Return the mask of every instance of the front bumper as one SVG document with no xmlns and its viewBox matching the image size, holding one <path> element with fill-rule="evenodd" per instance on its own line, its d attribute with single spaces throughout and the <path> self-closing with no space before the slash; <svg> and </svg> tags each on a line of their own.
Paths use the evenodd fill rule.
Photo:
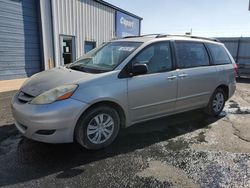
<svg viewBox="0 0 250 188">
<path fill-rule="evenodd" d="M 74 129 L 78 119 L 81 115 L 89 106 L 88 104 L 73 99 L 69 99 L 55 102 L 51 104 L 41 105 L 34 105 L 27 103 L 23 103 L 19 101 L 17 97 L 18 93 L 13 97 L 11 105 L 13 116 L 16 122 L 15 124 L 18 130 L 26 137 L 35 140 L 48 143 L 68 143 L 73 142 L 74 138 Z"/>
</svg>

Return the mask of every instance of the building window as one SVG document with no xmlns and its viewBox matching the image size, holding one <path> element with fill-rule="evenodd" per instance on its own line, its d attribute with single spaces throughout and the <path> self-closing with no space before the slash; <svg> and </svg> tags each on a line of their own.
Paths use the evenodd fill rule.
<svg viewBox="0 0 250 188">
<path fill-rule="evenodd" d="M 90 51 L 96 47 L 96 42 L 92 41 L 85 41 L 85 45 L 84 50 L 85 48 L 85 53 L 89 52 Z"/>
</svg>

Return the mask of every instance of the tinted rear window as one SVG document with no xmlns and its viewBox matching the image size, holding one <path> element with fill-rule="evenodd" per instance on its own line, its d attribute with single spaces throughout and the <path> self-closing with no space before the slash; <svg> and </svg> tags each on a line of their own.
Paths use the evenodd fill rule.
<svg viewBox="0 0 250 188">
<path fill-rule="evenodd" d="M 213 60 L 214 64 L 218 65 L 223 64 L 228 64 L 232 63 L 228 54 L 224 48 L 223 46 L 215 44 L 207 44 L 208 47 L 211 53 Z"/>
</svg>

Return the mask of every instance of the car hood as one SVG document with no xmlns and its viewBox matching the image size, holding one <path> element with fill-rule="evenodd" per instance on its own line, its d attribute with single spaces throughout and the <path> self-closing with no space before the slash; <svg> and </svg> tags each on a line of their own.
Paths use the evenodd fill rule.
<svg viewBox="0 0 250 188">
<path fill-rule="evenodd" d="M 93 74 L 76 71 L 62 67 L 58 67 L 50 70 L 44 71 L 35 75 L 34 75 L 25 82 L 21 88 L 21 91 L 32 96 L 37 96 L 44 92 L 54 88 L 60 86 L 68 84 L 76 84 L 81 80 L 82 80 L 86 81 L 94 78 L 99 75 L 97 74 Z"/>
</svg>

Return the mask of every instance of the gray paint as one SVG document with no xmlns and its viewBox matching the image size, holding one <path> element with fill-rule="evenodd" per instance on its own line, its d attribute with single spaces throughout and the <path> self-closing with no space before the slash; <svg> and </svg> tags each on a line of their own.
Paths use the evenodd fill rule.
<svg viewBox="0 0 250 188">
<path fill-rule="evenodd" d="M 40 48 L 38 18 L 37 11 L 38 13 L 37 5 L 35 0 L 21 0 L 23 1 L 0 0 L 0 80 L 17 78 L 30 76 L 40 71 L 41 70 L 40 53 Z"/>
</svg>

